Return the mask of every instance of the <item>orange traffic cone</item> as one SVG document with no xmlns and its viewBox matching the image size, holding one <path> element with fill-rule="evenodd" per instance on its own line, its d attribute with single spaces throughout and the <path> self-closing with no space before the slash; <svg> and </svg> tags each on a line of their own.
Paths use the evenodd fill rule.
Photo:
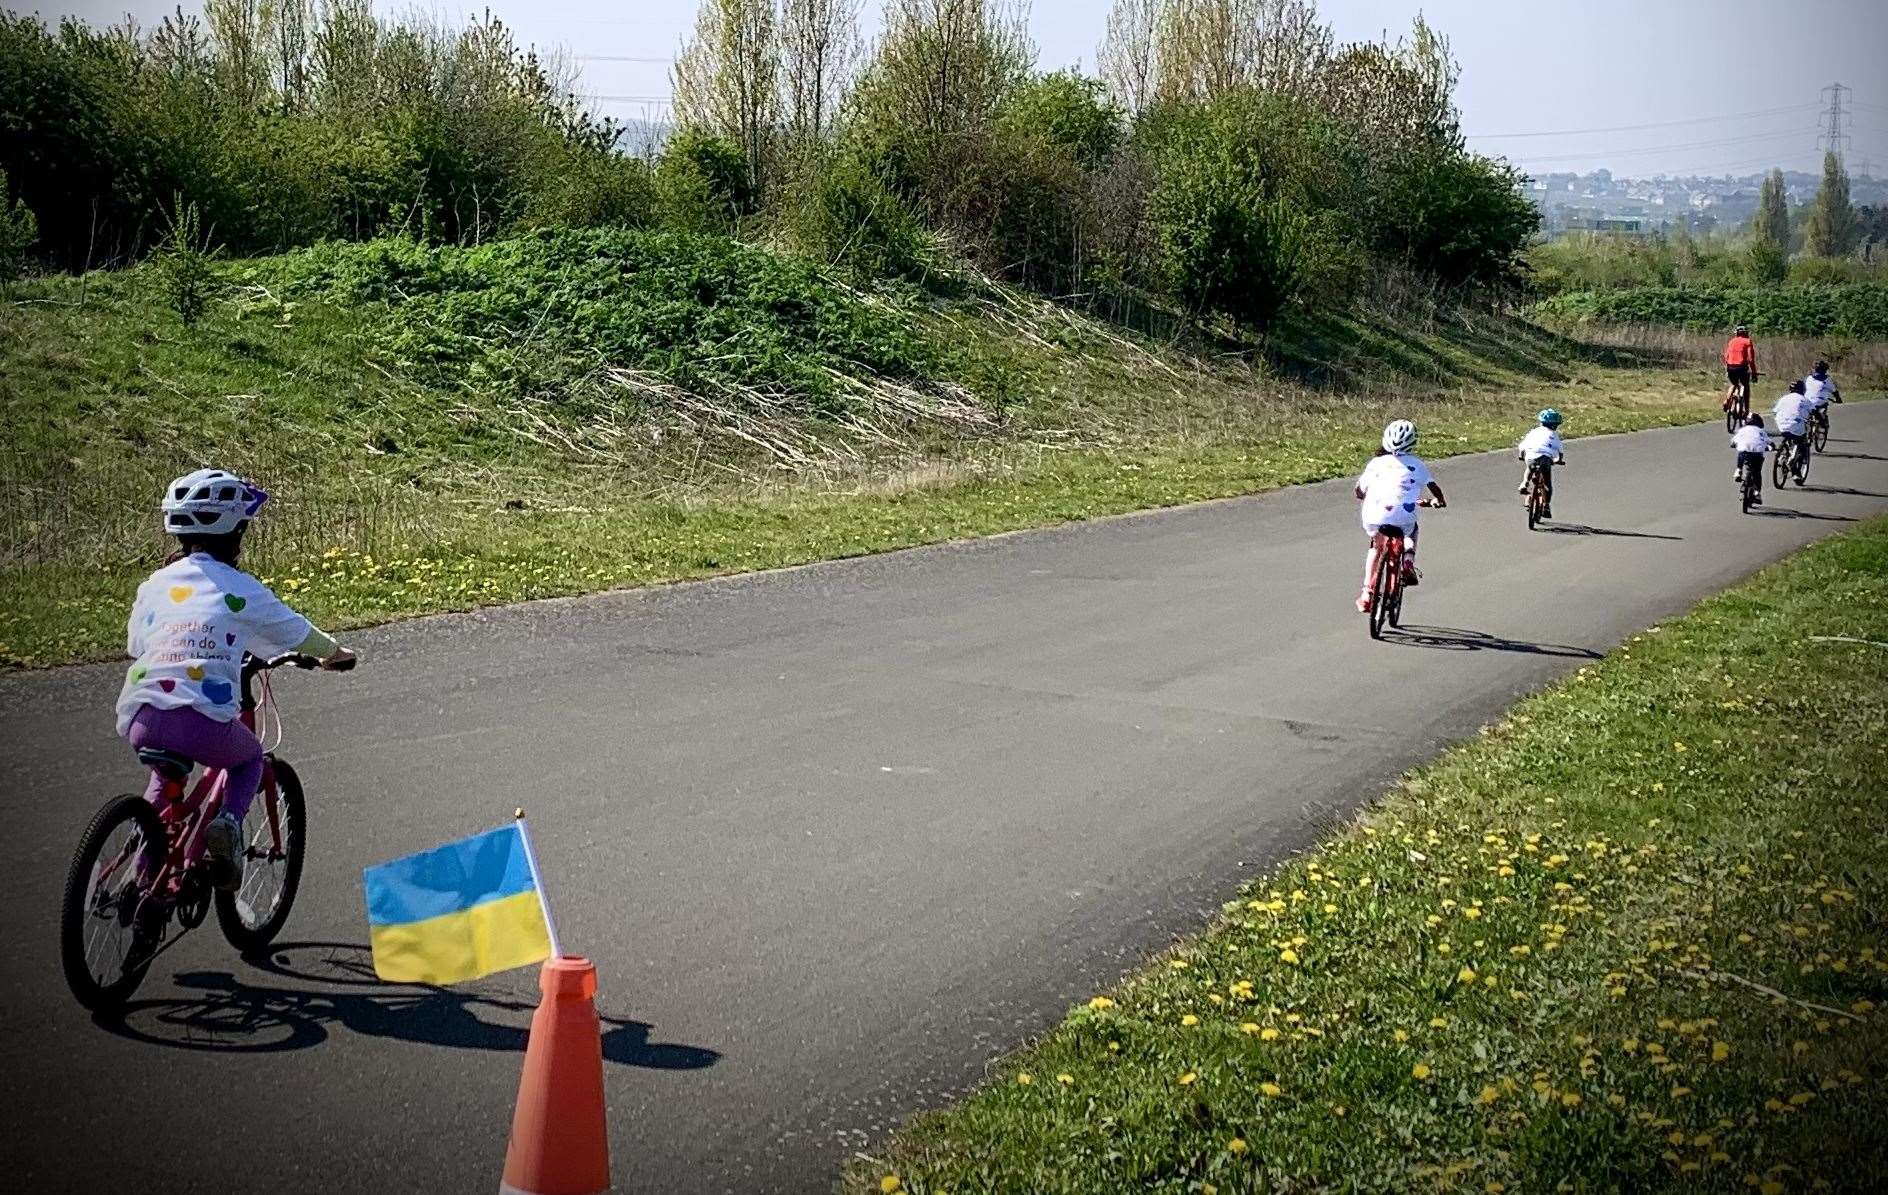
<svg viewBox="0 0 1888 1195">
<path fill-rule="evenodd" d="M 592 1001 L 598 985 L 594 963 L 579 957 L 555 957 L 542 964 L 541 981 L 542 1000 L 533 1018 L 499 1195 L 592 1195 L 610 1188 L 599 1020 Z"/>
</svg>

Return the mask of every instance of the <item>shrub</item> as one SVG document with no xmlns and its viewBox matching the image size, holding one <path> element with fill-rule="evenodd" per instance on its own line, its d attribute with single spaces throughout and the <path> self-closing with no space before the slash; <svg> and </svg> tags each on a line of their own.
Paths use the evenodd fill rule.
<svg viewBox="0 0 1888 1195">
<path fill-rule="evenodd" d="M 22 200 L 12 199 L 5 170 L 0 169 L 0 294 L 4 294 L 11 283 L 22 276 L 28 251 L 37 239 L 38 225 L 34 214 Z"/>
<path fill-rule="evenodd" d="M 1085 78 L 1069 69 L 1028 78 L 1007 95 L 998 111 L 997 128 L 1011 137 L 1035 136 L 1067 152 L 1083 170 L 1100 169 L 1113 153 L 1121 137 L 1122 110 L 1110 100 L 1100 80 Z"/>
<path fill-rule="evenodd" d="M 1579 322 L 1629 323 L 1674 326 L 1696 331 L 1722 331 L 1744 322 L 1757 334 L 1814 337 L 1834 335 L 1873 340 L 1888 339 L 1888 284 L 1871 283 L 1830 287 L 1752 288 L 1651 288 L 1606 292 L 1572 292 L 1541 302 L 1532 310 L 1541 318 Z"/>
<path fill-rule="evenodd" d="M 876 277 L 918 279 L 930 271 L 931 243 L 921 222 L 901 198 L 891 192 L 873 171 L 851 156 L 833 162 L 815 176 L 796 201 L 791 218 L 791 235 L 799 251 L 863 279 Z"/>
<path fill-rule="evenodd" d="M 683 129 L 671 136 L 665 144 L 655 172 L 664 224 L 682 231 L 731 231 L 741 217 L 751 212 L 754 198 L 745 157 L 740 148 L 727 139 L 695 129 Z"/>
<path fill-rule="evenodd" d="M 1449 284 L 1500 284 L 1518 281 L 1523 272 L 1522 253 L 1541 224 L 1539 211 L 1519 192 L 1520 174 L 1505 164 L 1452 151 L 1433 150 L 1420 155 L 1394 180 L 1376 227 L 1376 242 L 1382 251 L 1402 258 Z"/>
<path fill-rule="evenodd" d="M 201 224 L 199 209 L 194 202 L 185 202 L 180 192 L 176 198 L 165 243 L 151 264 L 154 276 L 166 299 L 186 326 L 193 326 L 207 308 L 218 282 L 213 260 L 216 255 Z"/>
<path fill-rule="evenodd" d="M 1787 253 L 1779 244 L 1764 238 L 1757 238 L 1752 241 L 1746 251 L 1750 281 L 1762 286 L 1780 286 L 1787 280 L 1789 266 Z"/>
</svg>

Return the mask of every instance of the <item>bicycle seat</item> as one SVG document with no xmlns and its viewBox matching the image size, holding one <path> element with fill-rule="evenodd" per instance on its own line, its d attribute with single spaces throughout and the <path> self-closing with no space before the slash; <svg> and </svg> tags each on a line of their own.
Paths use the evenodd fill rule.
<svg viewBox="0 0 1888 1195">
<path fill-rule="evenodd" d="M 136 753 L 140 762 L 169 780 L 184 781 L 196 766 L 195 761 L 182 753 L 161 748 L 149 747 L 137 749 Z"/>
<path fill-rule="evenodd" d="M 1378 529 L 1378 534 L 1390 539 L 1403 539 L 1405 534 L 1404 529 L 1394 524 L 1383 524 Z"/>
</svg>

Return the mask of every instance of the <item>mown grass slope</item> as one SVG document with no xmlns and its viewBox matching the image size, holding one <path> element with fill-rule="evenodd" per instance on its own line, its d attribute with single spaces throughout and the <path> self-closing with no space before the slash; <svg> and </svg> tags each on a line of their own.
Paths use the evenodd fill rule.
<svg viewBox="0 0 1888 1195">
<path fill-rule="evenodd" d="M 1209 930 L 1077 1009 L 1045 1039 L 996 1064 L 986 1086 L 953 1108 L 919 1117 L 847 1176 L 850 1191 L 991 1192 L 1362 1190 L 1877 1190 L 1888 1165 L 1888 955 L 1879 912 L 1888 897 L 1888 519 L 1806 551 L 1622 647 L 1411 776 L 1337 837 L 1245 887 Z"/>
</svg>

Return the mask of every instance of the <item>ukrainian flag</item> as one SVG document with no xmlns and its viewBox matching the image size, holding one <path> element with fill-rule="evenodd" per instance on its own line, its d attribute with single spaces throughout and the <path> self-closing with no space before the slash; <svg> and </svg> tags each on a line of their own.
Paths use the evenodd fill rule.
<svg viewBox="0 0 1888 1195">
<path fill-rule="evenodd" d="M 364 884 L 375 973 L 384 981 L 449 985 L 541 961 L 553 953 L 550 931 L 522 821 L 364 870 Z"/>
</svg>

